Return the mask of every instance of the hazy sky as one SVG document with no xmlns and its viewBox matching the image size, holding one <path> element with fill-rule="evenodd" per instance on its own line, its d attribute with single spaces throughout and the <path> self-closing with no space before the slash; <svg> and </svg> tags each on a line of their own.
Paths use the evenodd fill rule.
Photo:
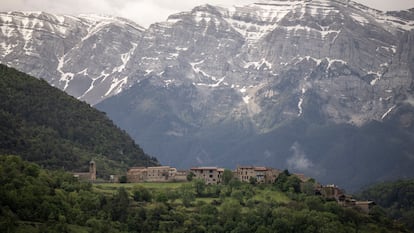
<svg viewBox="0 0 414 233">
<path fill-rule="evenodd" d="M 131 19 L 141 25 L 147 27 L 152 23 L 165 20 L 171 14 L 183 11 L 187 11 L 198 5 L 208 3 L 212 5 L 228 6 L 239 5 L 244 5 L 258 0 L 1 0 L 0 11 L 24 10 L 27 11 L 43 11 L 52 13 L 69 14 L 76 15 L 82 13 L 88 13 L 107 14 L 119 16 Z M 399 10 L 403 9 L 414 8 L 414 0 L 354 0 L 373 8 L 385 11 L 388 10 Z"/>
</svg>

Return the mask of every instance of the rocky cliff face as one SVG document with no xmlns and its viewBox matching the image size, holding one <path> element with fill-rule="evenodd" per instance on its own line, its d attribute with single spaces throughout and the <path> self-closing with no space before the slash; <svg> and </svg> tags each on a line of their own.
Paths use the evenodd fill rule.
<svg viewBox="0 0 414 233">
<path fill-rule="evenodd" d="M 27 50 L 14 50 L 10 42 L 3 42 L 0 47 L 7 52 L 2 61 L 21 69 L 36 71 L 35 75 L 51 70 L 50 82 L 93 104 L 104 111 L 133 136 L 145 149 L 164 163 L 184 167 L 200 164 L 207 165 L 234 166 L 238 164 L 266 165 L 289 169 L 314 176 L 324 182 L 338 182 L 346 187 L 356 188 L 371 181 L 414 175 L 409 167 L 414 165 L 412 123 L 414 54 L 413 49 L 414 10 L 382 13 L 351 1 L 304 0 L 267 0 L 251 5 L 228 9 L 206 5 L 195 8 L 191 11 L 170 16 L 166 22 L 156 23 L 144 31 L 131 23 L 118 20 L 63 17 L 66 21 L 73 20 L 70 26 L 85 24 L 62 34 L 60 49 L 49 68 L 36 70 L 34 64 L 44 64 L 26 54 Z M 2 15 L 2 35 L 10 35 L 4 28 L 10 28 Z M 25 59 L 24 64 L 11 58 Z M 17 35 L 23 48 L 25 42 Z M 108 23 L 99 27 L 101 21 Z"/>
<path fill-rule="evenodd" d="M 80 99 L 85 100 L 92 104 L 99 102 L 103 99 L 120 92 L 128 82 L 128 77 L 124 73 L 125 66 L 134 50 L 144 29 L 134 23 L 123 19 L 104 16 L 83 15 L 76 17 L 54 15 L 42 12 L 9 12 L 0 14 L 0 58 L 2 63 L 12 66 L 37 77 L 41 77 L 53 85 Z"/>
<path fill-rule="evenodd" d="M 152 25 L 144 34 L 143 39 L 137 48 L 140 52 L 130 64 L 138 70 L 140 82 L 117 96 L 106 100 L 96 106 L 106 112 L 163 162 L 183 167 L 199 164 L 234 166 L 238 164 L 262 164 L 289 169 L 316 177 L 323 182 L 337 182 L 347 188 L 355 189 L 373 181 L 414 175 L 407 164 L 413 165 L 411 147 L 413 135 L 407 131 L 412 128 L 411 122 L 403 127 L 399 118 L 410 119 L 401 109 L 409 112 L 413 83 L 412 62 L 409 54 L 414 44 L 409 40 L 413 26 L 412 11 L 383 13 L 352 2 L 328 1 L 265 1 L 250 6 L 225 9 L 207 5 L 198 7 L 191 11 L 170 16 L 167 22 Z"/>
</svg>

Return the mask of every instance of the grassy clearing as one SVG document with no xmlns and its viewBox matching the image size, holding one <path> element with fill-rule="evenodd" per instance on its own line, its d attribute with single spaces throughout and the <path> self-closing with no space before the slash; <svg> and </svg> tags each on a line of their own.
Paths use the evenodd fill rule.
<svg viewBox="0 0 414 233">
<path fill-rule="evenodd" d="M 258 190 L 257 189 L 256 194 L 253 198 L 253 200 L 260 201 L 269 201 L 279 203 L 286 203 L 290 202 L 290 198 L 286 196 L 286 194 L 282 192 L 268 189 L 263 189 L 265 190 Z"/>
<path fill-rule="evenodd" d="M 177 189 L 183 185 L 185 183 L 149 183 L 145 182 L 147 183 L 139 183 L 134 185 L 140 185 L 148 189 L 153 190 L 158 190 L 162 189 L 163 190 L 167 189 L 169 190 L 173 189 Z"/>
<path fill-rule="evenodd" d="M 189 183 L 160 183 L 152 182 L 154 183 L 146 182 L 143 183 L 123 183 L 125 184 L 117 183 L 101 183 L 93 185 L 94 190 L 107 195 L 113 195 L 121 187 L 125 188 L 128 192 L 132 194 L 132 191 L 135 186 L 141 186 L 149 190 L 154 194 L 158 192 L 162 192 L 167 193 L 178 189 L 185 184 Z M 260 202 L 286 203 L 291 201 L 289 197 L 284 193 L 267 187 L 263 189 L 255 188 L 255 194 L 252 198 L 252 200 Z M 199 202 L 211 203 L 214 201 L 220 201 L 220 198 L 204 197 L 196 197 L 195 202 L 201 201 Z M 181 202 L 180 197 L 174 202 Z M 234 199 L 231 197 L 225 197 L 228 199 Z"/>
<path fill-rule="evenodd" d="M 157 191 L 161 190 L 165 191 L 178 189 L 180 187 L 185 183 L 155 183 L 145 182 L 143 183 L 104 183 L 94 184 L 93 186 L 94 190 L 105 194 L 112 194 L 114 193 L 121 187 L 125 188 L 127 191 L 131 192 L 134 186 L 142 186 L 152 191 Z"/>
<path fill-rule="evenodd" d="M 148 182 L 144 182 L 142 183 L 104 183 L 94 184 L 94 187 L 99 187 L 105 189 L 113 189 L 115 190 L 121 187 L 128 189 L 126 190 L 131 189 L 135 186 L 142 186 L 148 189 L 154 190 L 165 189 L 176 189 L 182 186 L 185 183 L 175 183 L 171 182 L 167 183 L 162 183 L 152 182 L 154 183 Z"/>
</svg>

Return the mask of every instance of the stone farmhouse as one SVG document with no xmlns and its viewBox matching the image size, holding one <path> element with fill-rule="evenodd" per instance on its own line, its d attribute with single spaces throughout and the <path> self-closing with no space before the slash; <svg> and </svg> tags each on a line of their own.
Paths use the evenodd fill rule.
<svg viewBox="0 0 414 233">
<path fill-rule="evenodd" d="M 206 184 L 218 184 L 222 182 L 222 177 L 224 170 L 224 168 L 212 167 L 194 167 L 189 170 L 194 174 L 194 178 L 204 180 Z"/>
<path fill-rule="evenodd" d="M 339 205 L 345 207 L 356 208 L 366 213 L 369 213 L 372 207 L 376 205 L 376 203 L 372 201 L 359 201 L 355 199 L 350 195 L 347 195 L 344 190 L 340 189 L 338 186 L 334 185 L 327 185 L 325 186 L 321 186 L 316 189 L 316 193 L 317 195 L 321 195 L 326 198 L 328 199 L 332 199 L 336 200 Z"/>
<path fill-rule="evenodd" d="M 127 181 L 131 183 L 146 182 L 163 182 L 182 181 L 186 181 L 187 171 L 179 171 L 175 168 L 168 166 L 158 166 L 156 167 L 133 167 L 128 169 L 127 174 Z"/>
<path fill-rule="evenodd" d="M 265 167 L 247 166 L 238 166 L 235 173 L 237 178 L 241 181 L 244 182 L 250 182 L 252 178 L 253 180 L 254 178 L 257 183 L 274 183 L 276 179 L 281 172 L 281 171 L 277 170 L 277 169 Z"/>
</svg>

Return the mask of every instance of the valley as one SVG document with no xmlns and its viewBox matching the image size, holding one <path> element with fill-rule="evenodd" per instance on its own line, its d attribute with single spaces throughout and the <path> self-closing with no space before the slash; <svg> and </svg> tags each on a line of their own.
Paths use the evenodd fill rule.
<svg viewBox="0 0 414 233">
<path fill-rule="evenodd" d="M 170 15 L 166 21 L 154 23 L 146 29 L 128 20 L 116 17 L 91 15 L 68 16 L 39 12 L 3 12 L 0 16 L 1 63 L 10 66 L 39 78 L 106 113 L 111 120 L 130 135 L 149 154 L 163 163 L 180 168 L 195 166 L 222 166 L 231 167 L 240 164 L 258 165 L 265 164 L 275 167 L 285 167 L 296 172 L 309 174 L 325 183 L 337 183 L 349 190 L 357 190 L 371 183 L 413 176 L 413 88 L 413 35 L 414 21 L 413 10 L 382 12 L 352 1 L 326 0 L 301 1 L 267 0 L 255 4 L 226 8 L 205 4 L 185 12 Z"/>
<path fill-rule="evenodd" d="M 135 233 L 144 232 L 199 233 L 336 232 L 382 232 L 405 233 L 414 231 L 414 25 L 414 8 L 396 11 L 380 11 L 351 0 L 259 0 L 254 3 L 229 7 L 206 4 L 169 15 L 165 20 L 154 23 L 145 28 L 126 18 L 99 14 L 70 15 L 40 11 L 0 11 L 0 232 Z M 111 1 L 110 7 L 120 11 L 119 1 Z"/>
</svg>

